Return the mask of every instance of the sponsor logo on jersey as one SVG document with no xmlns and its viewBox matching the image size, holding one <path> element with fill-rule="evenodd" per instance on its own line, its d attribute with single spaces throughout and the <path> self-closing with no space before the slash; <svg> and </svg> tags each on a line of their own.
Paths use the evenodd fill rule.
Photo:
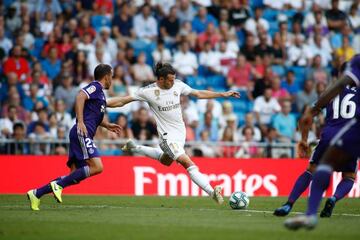
<svg viewBox="0 0 360 240">
<path fill-rule="evenodd" d="M 103 114 L 105 111 L 105 106 L 103 105 L 101 105 L 101 108 L 100 110 Z"/>
<path fill-rule="evenodd" d="M 93 148 L 89 148 L 88 152 L 91 154 L 95 153 L 94 152 L 94 149 Z"/>
<path fill-rule="evenodd" d="M 158 106 L 158 110 L 161 111 L 170 111 L 176 109 L 180 107 L 180 103 L 178 103 L 176 104 L 164 107 Z"/>
<path fill-rule="evenodd" d="M 87 93 L 90 94 L 91 94 L 96 91 L 96 87 L 93 85 L 89 86 L 91 87 L 86 88 Z"/>
</svg>

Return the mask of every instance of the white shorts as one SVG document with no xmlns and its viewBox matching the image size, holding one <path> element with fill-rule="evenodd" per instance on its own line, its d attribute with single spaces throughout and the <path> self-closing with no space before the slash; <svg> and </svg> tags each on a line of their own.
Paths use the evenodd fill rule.
<svg viewBox="0 0 360 240">
<path fill-rule="evenodd" d="M 184 142 L 167 140 L 163 139 L 164 140 L 161 140 L 159 145 L 160 145 L 161 150 L 171 158 L 171 159 L 176 160 L 182 155 L 185 154 L 184 146 L 185 144 Z"/>
</svg>

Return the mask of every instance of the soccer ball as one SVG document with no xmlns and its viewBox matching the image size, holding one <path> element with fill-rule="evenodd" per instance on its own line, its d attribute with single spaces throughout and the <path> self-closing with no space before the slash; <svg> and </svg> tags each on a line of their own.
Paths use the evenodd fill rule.
<svg viewBox="0 0 360 240">
<path fill-rule="evenodd" d="M 245 193 L 241 191 L 236 191 L 232 193 L 229 199 L 229 204 L 232 209 L 246 209 L 249 205 L 250 201 L 249 198 L 246 193 Z"/>
</svg>

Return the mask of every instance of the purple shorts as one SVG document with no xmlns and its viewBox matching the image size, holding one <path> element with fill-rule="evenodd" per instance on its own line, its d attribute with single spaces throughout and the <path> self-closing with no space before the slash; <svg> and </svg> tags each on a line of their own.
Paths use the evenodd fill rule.
<svg viewBox="0 0 360 240">
<path fill-rule="evenodd" d="M 360 123 L 357 119 L 352 119 L 341 128 L 334 136 L 330 141 L 326 140 L 321 140 L 317 146 L 309 162 L 318 164 L 326 150 L 330 146 L 335 146 L 340 149 L 347 153 L 351 157 L 351 161 L 344 163 L 341 169 L 335 169 L 336 171 L 345 172 L 356 172 L 358 164 L 357 165 L 357 160 L 360 156 Z"/>
<path fill-rule="evenodd" d="M 91 158 L 100 157 L 99 153 L 94 143 L 92 138 L 88 137 L 84 137 L 77 134 L 76 124 L 70 131 L 69 136 L 70 141 L 69 154 L 67 164 L 68 168 L 69 167 L 73 164 L 75 164 L 76 168 L 79 168 L 87 165 L 86 160 L 90 159 Z"/>
</svg>

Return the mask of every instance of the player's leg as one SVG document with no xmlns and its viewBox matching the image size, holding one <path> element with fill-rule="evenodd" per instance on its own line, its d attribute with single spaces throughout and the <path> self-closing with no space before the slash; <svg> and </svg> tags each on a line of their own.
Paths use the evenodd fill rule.
<svg viewBox="0 0 360 240">
<path fill-rule="evenodd" d="M 321 161 L 314 174 L 310 192 L 310 196 L 308 199 L 308 207 L 305 215 L 297 216 L 286 220 L 284 224 L 288 229 L 296 230 L 303 227 L 310 230 L 314 228 L 317 224 L 317 211 L 321 202 L 324 191 L 328 188 L 330 181 L 331 176 L 333 169 L 336 169 L 340 167 L 342 163 L 346 163 L 350 161 L 352 157 L 348 155 L 345 151 L 335 146 L 330 146 L 324 155 Z"/>
<path fill-rule="evenodd" d="M 337 186 L 334 194 L 329 198 L 327 200 L 323 209 L 320 214 L 320 217 L 331 217 L 334 208 L 336 203 L 347 195 L 351 190 L 355 181 L 356 176 L 356 172 L 343 172 L 342 175 L 342 179 L 338 185 Z"/>
<path fill-rule="evenodd" d="M 316 166 L 316 164 L 314 163 L 310 163 L 307 168 L 297 179 L 294 185 L 288 198 L 287 202 L 280 207 L 276 209 L 275 210 L 273 214 L 276 216 L 285 216 L 289 214 L 291 212 L 293 205 L 301 195 L 308 187 L 312 179 L 312 175 L 315 170 Z"/>
<path fill-rule="evenodd" d="M 153 159 L 160 161 L 160 159 L 163 153 L 160 149 L 146 146 L 138 145 L 131 139 L 129 139 L 123 147 L 122 150 L 125 151 L 146 156 Z"/>
</svg>

